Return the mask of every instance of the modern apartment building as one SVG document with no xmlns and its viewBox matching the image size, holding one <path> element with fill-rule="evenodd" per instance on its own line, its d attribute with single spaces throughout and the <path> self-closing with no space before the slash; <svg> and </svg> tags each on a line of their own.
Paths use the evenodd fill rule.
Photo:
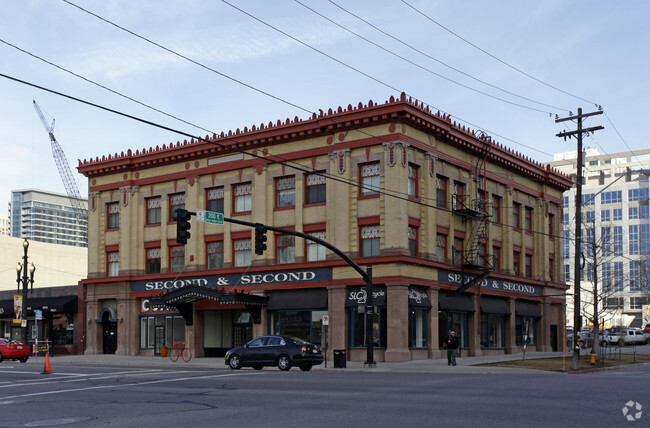
<svg viewBox="0 0 650 428">
<path fill-rule="evenodd" d="M 649 196 L 650 174 L 650 149 L 609 154 L 603 154 L 595 149 L 587 149 L 583 167 L 584 177 L 582 189 L 582 256 L 584 260 L 583 269 L 579 272 L 581 285 L 581 312 L 583 316 L 583 327 L 588 327 L 594 312 L 594 295 L 598 300 L 599 321 L 607 326 L 623 326 L 640 327 L 650 321 L 647 317 L 650 289 L 650 217 Z M 575 206 L 576 190 L 575 186 L 564 194 L 564 270 L 566 283 L 573 285 L 575 276 Z M 576 151 L 555 154 L 550 166 L 570 175 L 576 176 Z M 573 287 L 567 299 L 567 318 L 573 320 Z"/>
<path fill-rule="evenodd" d="M 8 209 L 9 221 L 9 230 L 10 236 L 36 241 L 64 245 L 69 245 L 83 247 L 87 247 L 87 209 L 81 216 L 77 214 L 67 195 L 34 189 L 12 191 Z M 79 199 L 81 205 L 86 206 L 87 200 Z"/>
<path fill-rule="evenodd" d="M 566 287 L 558 261 L 562 259 L 562 239 L 554 239 L 561 229 L 562 193 L 571 187 L 570 178 L 452 121 L 449 117 L 403 95 L 381 104 L 371 102 L 324 111 L 305 120 L 289 119 L 169 145 L 152 142 L 154 148 L 98 157 L 80 162 L 78 170 L 89 179 L 89 277 L 81 285 L 79 296 L 84 296 L 86 352 L 153 356 L 173 340 L 186 343 L 195 356 L 218 356 L 256 336 L 271 333 L 290 334 L 318 344 L 326 341 L 330 360 L 333 350 L 343 350 L 349 360 L 366 361 L 368 339 L 372 338 L 376 362 L 440 358 L 443 341 L 451 329 L 457 332 L 464 355 L 512 353 L 521 349 L 545 351 L 561 349 Z M 260 256 L 255 252 L 255 223 L 310 235 L 331 244 L 364 271 L 372 265 L 372 306 L 364 275 L 337 254 L 314 241 L 275 230 L 267 230 L 267 247 Z M 201 222 L 193 215 L 187 244 L 178 244 L 175 213 L 178 208 L 223 213 L 225 224 Z"/>
</svg>

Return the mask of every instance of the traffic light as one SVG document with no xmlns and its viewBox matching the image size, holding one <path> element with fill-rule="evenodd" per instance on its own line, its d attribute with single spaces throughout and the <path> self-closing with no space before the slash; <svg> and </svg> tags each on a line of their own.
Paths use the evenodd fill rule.
<svg viewBox="0 0 650 428">
<path fill-rule="evenodd" d="M 176 211 L 176 217 L 177 233 L 176 242 L 180 244 L 186 244 L 191 235 L 189 231 L 191 227 L 189 221 L 191 218 L 191 213 L 184 209 L 178 208 Z"/>
<path fill-rule="evenodd" d="M 262 255 L 267 248 L 266 242 L 267 238 L 266 234 L 267 230 L 265 225 L 256 222 L 255 227 L 255 254 Z"/>
</svg>

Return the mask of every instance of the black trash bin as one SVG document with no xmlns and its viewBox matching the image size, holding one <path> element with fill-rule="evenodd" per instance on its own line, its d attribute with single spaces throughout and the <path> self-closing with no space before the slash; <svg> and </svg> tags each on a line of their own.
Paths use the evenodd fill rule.
<svg viewBox="0 0 650 428">
<path fill-rule="evenodd" d="M 334 368 L 346 368 L 346 350 L 344 349 L 333 350 L 334 366 Z"/>
</svg>

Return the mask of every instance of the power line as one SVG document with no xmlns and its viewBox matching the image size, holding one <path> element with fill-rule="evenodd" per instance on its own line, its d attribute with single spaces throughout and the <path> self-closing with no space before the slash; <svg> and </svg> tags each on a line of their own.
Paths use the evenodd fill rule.
<svg viewBox="0 0 650 428">
<path fill-rule="evenodd" d="M 598 107 L 598 104 L 563 90 L 547 83 L 529 74 L 488 52 L 444 26 L 435 20 L 404 0 L 400 0 L 406 5 L 425 18 L 454 36 L 478 50 L 499 62 L 531 79 L 532 79 L 543 85 L 567 95 L 594 105 Z"/>
</svg>

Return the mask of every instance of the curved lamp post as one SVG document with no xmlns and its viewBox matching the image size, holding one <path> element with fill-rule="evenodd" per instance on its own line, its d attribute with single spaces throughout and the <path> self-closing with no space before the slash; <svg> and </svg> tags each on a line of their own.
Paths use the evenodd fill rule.
<svg viewBox="0 0 650 428">
<path fill-rule="evenodd" d="M 35 267 L 33 263 L 27 269 L 28 263 L 28 253 L 29 243 L 26 238 L 23 243 L 24 253 L 22 265 L 19 261 L 16 267 L 17 275 L 18 292 L 20 292 L 21 281 L 22 283 L 22 297 L 23 297 L 21 314 L 20 315 L 22 330 L 21 335 L 21 339 L 23 342 L 27 342 L 27 328 L 25 320 L 27 294 L 28 290 L 28 284 L 31 284 L 31 289 L 33 290 Z M 29 278 L 28 275 L 28 269 L 29 271 Z M 21 270 L 22 272 L 22 279 L 21 276 Z"/>
</svg>

